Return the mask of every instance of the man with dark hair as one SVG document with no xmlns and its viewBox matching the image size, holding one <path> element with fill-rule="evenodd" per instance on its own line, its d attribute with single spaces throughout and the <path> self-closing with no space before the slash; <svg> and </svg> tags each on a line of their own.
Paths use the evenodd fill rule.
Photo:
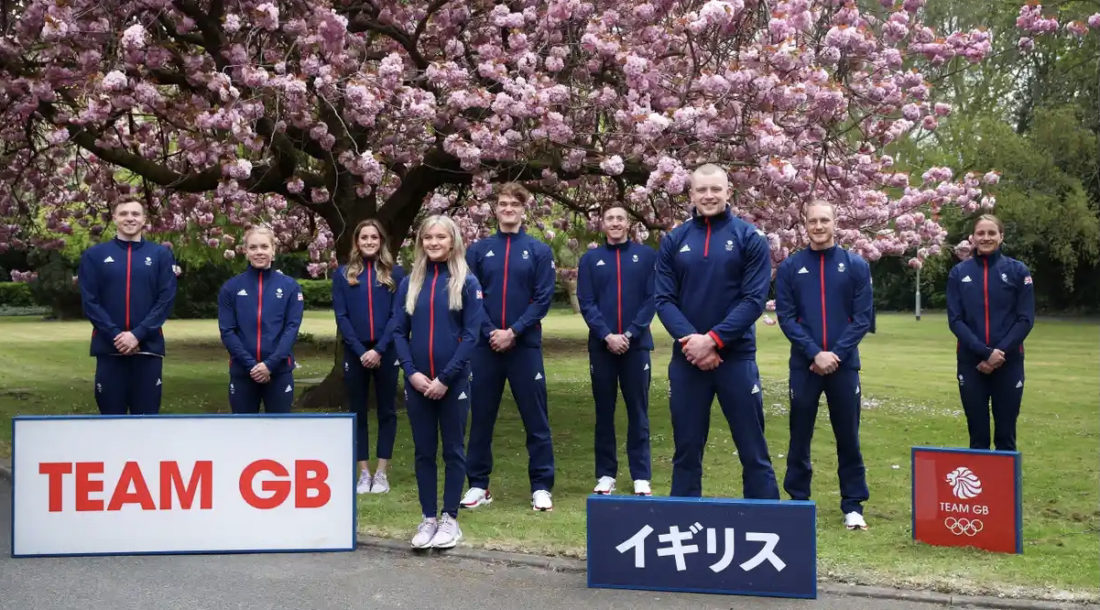
<svg viewBox="0 0 1100 610">
<path fill-rule="evenodd" d="M 142 240 L 146 220 L 143 204 L 135 200 L 123 200 L 112 209 L 116 233 L 115 239 L 90 247 L 81 257 L 78 278 L 84 312 L 93 325 L 90 353 L 97 358 L 95 378 L 95 398 L 101 414 L 155 414 L 159 412 L 162 389 L 162 364 L 165 348 L 162 326 L 170 313 L 176 292 L 176 279 L 173 256 L 165 246 Z"/>
<path fill-rule="evenodd" d="M 609 494 L 615 490 L 618 462 L 616 457 L 615 416 L 617 388 L 621 388 L 628 415 L 627 456 L 635 495 L 651 496 L 651 469 L 648 408 L 653 343 L 650 326 L 654 311 L 654 269 L 656 253 L 652 248 L 629 240 L 630 221 L 625 208 L 616 205 L 605 209 L 601 219 L 601 226 L 606 238 L 604 246 L 590 250 L 583 255 L 578 266 L 578 299 L 583 317 L 590 329 L 588 345 L 592 388 L 596 411 L 595 440 L 595 494 Z"/>
<path fill-rule="evenodd" d="M 531 197 L 528 191 L 516 182 L 500 186 L 494 210 L 499 226 L 496 233 L 471 245 L 467 252 L 467 263 L 484 290 L 485 323 L 472 360 L 473 384 L 470 431 L 467 452 L 467 473 L 470 487 L 460 504 L 466 509 L 490 503 L 489 478 L 492 471 L 492 436 L 506 379 L 517 405 L 526 431 L 532 508 L 539 511 L 553 510 L 551 494 L 554 482 L 554 458 L 547 403 L 546 383 L 541 346 L 541 320 L 548 312 L 555 286 L 555 272 L 551 249 L 547 245 L 527 234 L 523 228 L 525 208 Z"/>
<path fill-rule="evenodd" d="M 669 370 L 670 406 L 675 448 L 670 496 L 700 496 L 702 492 L 702 459 L 709 432 L 711 403 L 716 395 L 730 427 L 742 467 L 743 491 L 745 498 L 778 499 L 779 494 L 765 439 L 762 391 L 756 360 L 755 323 L 763 311 L 770 283 L 770 249 L 761 231 L 731 214 L 727 203 L 731 192 L 724 169 L 707 163 L 693 172 L 690 190 L 692 218 L 666 235 L 661 241 L 656 268 L 656 307 L 659 318 L 675 340 Z"/>
</svg>

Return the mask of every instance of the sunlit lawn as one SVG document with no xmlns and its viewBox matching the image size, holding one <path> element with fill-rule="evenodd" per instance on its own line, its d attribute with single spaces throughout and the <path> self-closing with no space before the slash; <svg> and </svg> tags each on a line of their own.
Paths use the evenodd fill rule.
<svg viewBox="0 0 1100 610">
<path fill-rule="evenodd" d="M 1100 493 L 1098 489 L 1100 422 L 1097 399 L 1100 325 L 1093 322 L 1041 320 L 1027 343 L 1027 389 L 1019 424 L 1019 448 L 1024 456 L 1024 554 L 1017 556 L 925 546 L 911 540 L 909 453 L 912 445 L 966 446 L 967 438 L 955 383 L 954 344 L 942 315 L 926 315 L 920 323 L 905 315 L 879 315 L 877 335 L 868 336 L 862 347 L 864 403 L 862 441 L 872 499 L 865 506 L 870 531 L 852 534 L 842 528 L 833 441 L 825 413 L 819 418 L 814 447 L 814 496 L 818 503 L 819 571 L 823 577 L 855 582 L 962 591 L 1050 596 L 1060 591 L 1095 599 L 1100 578 Z M 530 511 L 523 430 L 508 392 L 494 442 L 496 466 L 491 487 L 496 500 L 491 506 L 460 515 L 467 545 L 583 557 L 585 544 L 585 499 L 594 484 L 592 442 L 594 420 L 582 319 L 557 309 L 545 321 L 547 374 L 557 467 L 553 514 Z M 90 386 L 95 363 L 87 354 L 87 322 L 53 323 L 22 317 L 0 319 L 0 412 L 5 420 L 16 414 L 92 413 L 95 409 Z M 225 356 L 213 321 L 170 321 L 165 329 L 170 353 L 165 363 L 165 413 L 227 412 Z M 406 418 L 400 417 L 390 495 L 360 498 L 361 531 L 404 539 L 410 535 L 419 515 L 412 465 L 412 445 Z M 780 478 L 787 441 L 786 364 L 788 345 L 777 327 L 758 326 L 769 445 Z M 651 410 L 655 493 L 668 493 L 673 448 L 667 406 L 668 341 L 662 329 L 655 328 L 659 349 L 655 352 Z M 735 498 L 740 492 L 740 471 L 725 421 L 716 407 L 705 463 L 704 494 Z M 331 365 L 335 326 L 328 312 L 308 312 L 297 354 L 302 366 L 296 374 L 299 380 L 322 378 Z M 10 454 L 10 424 L 0 425 L 0 457 Z M 625 415 L 619 410 L 620 441 L 625 430 Z"/>
</svg>

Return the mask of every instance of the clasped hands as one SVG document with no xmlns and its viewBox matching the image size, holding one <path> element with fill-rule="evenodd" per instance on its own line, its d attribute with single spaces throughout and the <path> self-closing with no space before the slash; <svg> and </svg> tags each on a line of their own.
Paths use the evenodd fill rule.
<svg viewBox="0 0 1100 610">
<path fill-rule="evenodd" d="M 427 398 L 434 400 L 442 399 L 449 387 L 442 382 L 438 378 L 430 379 L 422 373 L 418 372 L 408 378 L 408 382 L 414 389 L 422 394 Z"/>
<path fill-rule="evenodd" d="M 694 333 L 679 339 L 681 350 L 688 362 L 703 371 L 710 371 L 716 369 L 723 361 L 718 354 L 716 343 L 709 335 Z"/>
<path fill-rule="evenodd" d="M 983 374 L 990 374 L 1005 363 L 1005 356 L 1003 351 L 995 348 L 989 358 L 979 363 L 976 368 Z"/>
</svg>

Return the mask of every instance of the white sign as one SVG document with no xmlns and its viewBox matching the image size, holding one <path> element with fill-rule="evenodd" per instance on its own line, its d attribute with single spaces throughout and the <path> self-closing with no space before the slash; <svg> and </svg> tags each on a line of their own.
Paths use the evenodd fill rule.
<svg viewBox="0 0 1100 610">
<path fill-rule="evenodd" d="M 333 415 L 94 417 L 18 417 L 13 419 L 13 556 L 77 554 L 230 552 L 310 550 L 353 550 L 355 545 L 354 420 L 350 413 Z"/>
</svg>

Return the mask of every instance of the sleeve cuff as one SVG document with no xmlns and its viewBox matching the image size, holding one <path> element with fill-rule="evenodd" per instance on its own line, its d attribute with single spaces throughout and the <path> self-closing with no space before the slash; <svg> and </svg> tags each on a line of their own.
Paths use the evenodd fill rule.
<svg viewBox="0 0 1100 610">
<path fill-rule="evenodd" d="M 718 349 L 721 349 L 725 347 L 725 345 L 715 331 L 711 330 L 707 334 L 715 343 Z"/>
</svg>

